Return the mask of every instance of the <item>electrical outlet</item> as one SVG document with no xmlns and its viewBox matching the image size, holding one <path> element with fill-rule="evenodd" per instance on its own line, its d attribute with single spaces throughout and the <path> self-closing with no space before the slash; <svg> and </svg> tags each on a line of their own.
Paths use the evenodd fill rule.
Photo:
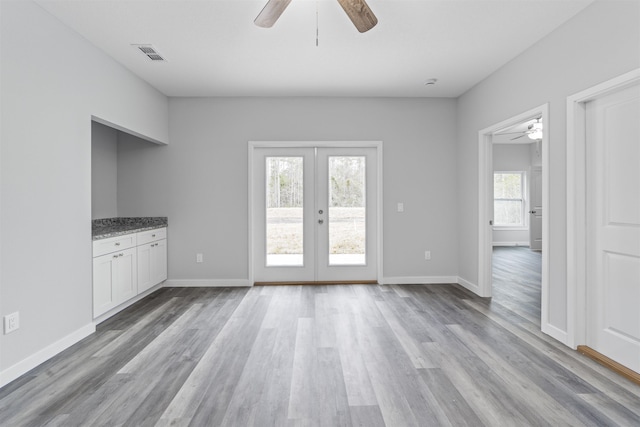
<svg viewBox="0 0 640 427">
<path fill-rule="evenodd" d="M 404 204 L 403 202 L 399 202 L 398 204 L 397 202 L 397 212 L 404 212 Z"/>
<path fill-rule="evenodd" d="M 12 332 L 18 329 L 19 327 L 19 312 L 15 312 L 4 316 L 4 334 L 7 334 Z"/>
<path fill-rule="evenodd" d="M 196 262 L 199 263 L 203 263 L 203 254 L 201 253 L 197 253 L 196 256 Z"/>
<path fill-rule="evenodd" d="M 425 251 L 424 257 L 425 255 L 425 260 L 431 260 L 431 251 Z"/>
</svg>

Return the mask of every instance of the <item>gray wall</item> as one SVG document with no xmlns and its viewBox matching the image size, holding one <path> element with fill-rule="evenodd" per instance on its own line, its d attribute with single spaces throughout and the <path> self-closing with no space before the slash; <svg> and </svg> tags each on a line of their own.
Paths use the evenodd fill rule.
<svg viewBox="0 0 640 427">
<path fill-rule="evenodd" d="M 529 145 L 529 146 L 531 166 L 542 166 L 542 144 L 540 143 L 534 143 Z"/>
<path fill-rule="evenodd" d="M 124 217 L 131 216 L 168 216 L 169 212 L 166 197 L 169 183 L 167 172 L 158 161 L 158 153 L 166 153 L 167 146 L 155 144 L 123 132 L 118 132 L 117 164 L 118 184 L 117 192 L 118 208 L 118 216 Z M 173 225 L 171 220 L 171 232 L 173 232 Z M 139 206 L 132 210 L 131 206 Z"/>
<path fill-rule="evenodd" d="M 524 171 L 528 174 L 531 164 L 531 157 L 530 148 L 532 144 L 493 144 L 493 170 L 506 172 L 515 171 Z M 529 239 L 529 230 L 508 230 L 494 229 L 493 234 L 493 240 L 494 244 L 515 244 L 528 243 Z M 524 195 L 528 194 L 526 187 Z"/>
<path fill-rule="evenodd" d="M 255 140 L 383 140 L 384 242 L 384 277 L 408 277 L 457 276 L 455 120 L 455 99 L 310 98 L 171 98 L 170 103 L 170 146 L 155 149 L 140 145 L 120 146 L 118 204 L 120 215 L 127 216 L 163 214 L 169 216 L 169 279 L 177 281 L 184 279 L 219 280 L 248 279 L 248 172 L 247 159 L 248 141 Z M 195 264 L 195 252 L 203 252 L 205 261 L 201 264 Z M 396 202 L 405 202 L 405 213 L 396 213 Z M 432 250 L 432 261 L 424 261 L 425 249 Z"/>
<path fill-rule="evenodd" d="M 159 148 L 165 146 L 150 142 L 135 136 L 96 122 L 92 122 L 92 133 L 91 137 L 92 153 L 92 167 L 91 171 L 92 193 L 92 219 L 108 218 L 121 216 L 118 209 L 118 189 L 119 161 L 123 156 L 122 152 L 128 153 L 138 147 L 145 149 Z M 146 191 L 135 197 L 145 199 Z M 148 188 L 153 188 L 153 183 L 149 183 Z M 165 216 L 159 214 L 157 216 Z"/>
<path fill-rule="evenodd" d="M 91 251 L 91 117 L 96 116 L 159 141 L 168 141 L 168 103 L 166 97 L 138 78 L 32 2 L 0 1 L 0 83 L 2 87 L 0 145 L 0 315 L 20 311 L 20 329 L 8 335 L 0 335 L 0 385 L 92 331 Z"/>
<path fill-rule="evenodd" d="M 92 218 L 95 219 L 117 217 L 117 171 L 118 143 L 118 131 L 114 129 L 99 123 L 91 122 L 91 180 L 92 210 Z"/>
<path fill-rule="evenodd" d="M 549 313 L 551 325 L 566 332 L 567 319 L 566 270 L 566 97 L 636 68 L 640 67 L 640 1 L 598 1 L 459 98 L 457 119 L 458 139 L 457 149 L 458 191 L 459 264 L 461 277 L 475 284 L 478 278 L 478 131 L 548 102 L 550 106 L 550 119 L 546 126 L 550 133 L 550 205 L 548 209 L 550 221 L 550 280 Z"/>
</svg>

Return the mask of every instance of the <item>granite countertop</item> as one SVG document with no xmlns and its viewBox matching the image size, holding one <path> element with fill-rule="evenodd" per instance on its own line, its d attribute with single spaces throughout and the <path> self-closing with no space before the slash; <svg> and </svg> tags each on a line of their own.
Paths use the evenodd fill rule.
<svg viewBox="0 0 640 427">
<path fill-rule="evenodd" d="M 159 228 L 168 227 L 168 217 L 118 217 L 116 218 L 97 219 L 92 221 L 92 240 L 98 240 L 121 235 L 133 233 Z"/>
</svg>

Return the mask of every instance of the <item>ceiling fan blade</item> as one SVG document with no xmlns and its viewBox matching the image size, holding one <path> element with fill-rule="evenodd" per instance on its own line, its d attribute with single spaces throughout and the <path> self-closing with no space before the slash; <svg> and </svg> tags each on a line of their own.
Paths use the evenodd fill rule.
<svg viewBox="0 0 640 427">
<path fill-rule="evenodd" d="M 364 0 L 338 0 L 338 1 L 344 10 L 359 32 L 363 33 L 373 28 L 378 22 L 378 20 Z"/>
<path fill-rule="evenodd" d="M 256 18 L 254 21 L 255 25 L 260 26 L 258 27 L 268 28 L 272 27 L 279 18 L 291 1 L 292 0 L 269 0 L 258 16 Z"/>
<path fill-rule="evenodd" d="M 517 137 L 509 139 L 512 140 L 512 141 L 523 137 L 527 134 L 523 134 Z"/>
</svg>

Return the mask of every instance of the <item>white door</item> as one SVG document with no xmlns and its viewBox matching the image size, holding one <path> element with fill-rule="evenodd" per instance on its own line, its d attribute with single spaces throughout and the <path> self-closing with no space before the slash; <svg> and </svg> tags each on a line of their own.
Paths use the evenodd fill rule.
<svg viewBox="0 0 640 427">
<path fill-rule="evenodd" d="M 635 371 L 640 373 L 640 108 L 640 86 L 636 85 L 587 103 L 587 300 L 588 319 L 587 334 L 587 345 L 595 350 Z"/>
<path fill-rule="evenodd" d="M 542 251 L 542 217 L 543 213 L 542 198 L 542 169 L 539 167 L 532 167 L 530 175 L 530 183 L 529 188 L 530 194 L 529 198 L 530 202 L 529 218 L 530 224 L 530 249 L 538 251 Z"/>
<path fill-rule="evenodd" d="M 377 148 L 346 148 L 306 147 L 302 148 L 253 148 L 253 236 L 254 282 L 344 282 L 377 280 Z"/>
</svg>

